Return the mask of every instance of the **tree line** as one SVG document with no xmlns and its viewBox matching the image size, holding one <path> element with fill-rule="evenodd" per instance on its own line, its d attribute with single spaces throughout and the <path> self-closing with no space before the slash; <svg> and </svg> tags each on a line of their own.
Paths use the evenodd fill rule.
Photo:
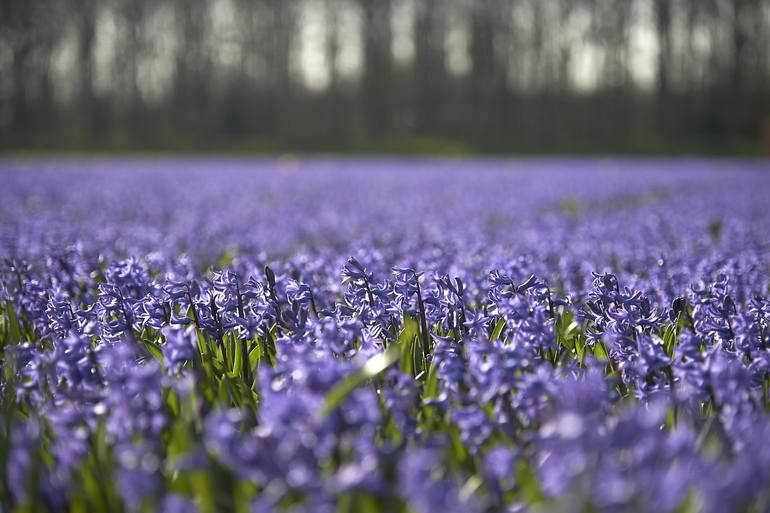
<svg viewBox="0 0 770 513">
<path fill-rule="evenodd" d="M 1 0 L 0 5 L 0 147 L 8 148 L 350 150 L 397 151 L 401 149 L 510 151 L 746 151 L 770 150 L 770 0 Z"/>
</svg>

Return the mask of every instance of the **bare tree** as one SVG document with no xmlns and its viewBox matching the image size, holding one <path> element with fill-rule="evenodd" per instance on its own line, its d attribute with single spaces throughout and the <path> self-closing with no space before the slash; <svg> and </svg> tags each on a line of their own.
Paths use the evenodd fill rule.
<svg viewBox="0 0 770 513">
<path fill-rule="evenodd" d="M 361 93 L 363 104 L 363 114 L 368 135 L 375 137 L 381 137 L 387 135 L 390 129 L 392 108 L 391 93 L 393 87 L 391 45 L 391 0 L 359 0 L 361 5 L 364 19 L 363 30 L 364 52 L 363 76 L 361 86 Z"/>
<path fill-rule="evenodd" d="M 766 0 L 86 0 L 4 0 L 0 6 L 0 148 L 39 146 L 42 141 L 79 141 L 88 146 L 108 145 L 117 140 L 128 146 L 214 146 L 230 140 L 261 141 L 269 148 L 302 148 L 315 143 L 341 148 L 364 141 L 381 144 L 416 136 L 459 140 L 480 148 L 541 150 L 588 147 L 611 150 L 731 139 L 757 147 L 770 115 L 770 6 Z M 299 50 L 309 43 L 298 38 L 310 29 L 323 34 L 319 53 L 329 81 L 324 90 L 305 88 Z M 636 37 L 641 33 L 657 56 L 651 60 L 639 58 Z M 358 52 L 361 58 L 359 70 L 340 72 Z M 395 59 L 392 49 L 406 46 L 411 57 Z M 410 27 L 393 34 L 394 23 L 406 17 Z M 64 82 L 74 87 L 71 94 L 61 94 Z M 360 34 L 350 37 L 352 26 L 360 26 Z M 158 35 L 158 19 L 167 24 Z"/>
</svg>

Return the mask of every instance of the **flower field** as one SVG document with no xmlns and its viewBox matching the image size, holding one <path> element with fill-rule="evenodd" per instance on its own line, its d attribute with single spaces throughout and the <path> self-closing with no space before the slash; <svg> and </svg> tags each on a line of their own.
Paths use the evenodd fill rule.
<svg viewBox="0 0 770 513">
<path fill-rule="evenodd" d="M 0 512 L 476 513 L 489 512 L 760 512 L 770 510 L 770 172 L 767 162 L 731 160 L 179 160 L 65 160 L 0 160 Z"/>
</svg>

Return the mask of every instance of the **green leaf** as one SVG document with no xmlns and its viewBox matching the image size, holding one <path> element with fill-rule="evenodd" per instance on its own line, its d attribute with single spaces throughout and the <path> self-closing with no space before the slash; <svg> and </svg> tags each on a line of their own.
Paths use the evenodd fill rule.
<svg viewBox="0 0 770 513">
<path fill-rule="evenodd" d="M 142 338 L 141 340 L 143 344 L 151 356 L 157 360 L 157 361 L 162 362 L 163 360 L 163 356 L 162 351 L 159 345 L 151 340 L 146 338 Z"/>
<path fill-rule="evenodd" d="M 460 499 L 464 502 L 470 500 L 479 489 L 483 486 L 484 482 L 480 476 L 476 474 L 469 477 L 463 486 L 460 490 L 459 495 Z"/>
<path fill-rule="evenodd" d="M 506 324 L 506 320 L 502 317 L 496 324 L 489 341 L 495 341 L 499 339 L 504 329 Z"/>
<path fill-rule="evenodd" d="M 578 360 L 581 366 L 583 365 L 585 354 L 585 342 L 582 335 L 577 335 L 575 341 L 575 349 L 578 356 Z"/>
<path fill-rule="evenodd" d="M 438 394 L 438 381 L 437 370 L 436 365 L 432 363 L 429 368 L 426 380 L 425 379 L 423 390 L 423 398 L 429 398 L 436 397 Z"/>
<path fill-rule="evenodd" d="M 350 374 L 340 381 L 332 390 L 327 393 L 324 404 L 321 410 L 322 417 L 326 417 L 337 407 L 344 401 L 346 397 L 356 389 L 367 381 L 374 378 L 398 361 L 401 355 L 401 351 L 397 345 L 392 344 L 387 350 L 372 357 L 367 361 L 361 369 Z"/>
<path fill-rule="evenodd" d="M 574 217 L 578 215 L 582 207 L 579 200 L 571 198 L 562 200 L 559 204 L 559 209 L 563 214 Z"/>
<path fill-rule="evenodd" d="M 721 219 L 715 219 L 708 225 L 709 234 L 714 242 L 719 242 L 720 235 L 722 231 L 722 223 Z"/>
<path fill-rule="evenodd" d="M 232 377 L 239 377 L 242 373 L 243 360 L 242 353 L 239 347 L 236 346 L 237 342 L 234 335 L 228 335 L 228 337 L 231 341 L 230 348 L 231 346 L 231 352 L 234 354 L 232 370 Z"/>
<path fill-rule="evenodd" d="M 20 342 L 22 338 L 22 331 L 20 322 L 11 303 L 6 303 L 5 310 L 7 322 L 6 324 L 7 328 L 6 333 L 7 337 L 4 341 L 4 345 L 15 344 Z"/>
<path fill-rule="evenodd" d="M 678 323 L 677 325 L 671 324 L 667 324 L 664 328 L 661 333 L 661 337 L 663 341 L 666 354 L 670 357 L 673 355 L 673 351 L 677 341 L 679 332 Z"/>
<path fill-rule="evenodd" d="M 255 336 L 256 342 L 252 347 L 249 353 L 249 363 L 251 369 L 256 369 L 260 364 L 264 356 L 264 350 L 263 348 L 264 342 L 260 339 Z"/>
<path fill-rule="evenodd" d="M 603 361 L 609 361 L 609 355 L 603 343 L 599 342 L 596 342 L 593 347 L 594 349 L 594 353 L 597 359 Z"/>
<path fill-rule="evenodd" d="M 233 261 L 235 257 L 237 257 L 240 253 L 239 248 L 232 248 L 223 254 L 220 258 L 216 263 L 216 268 L 223 269 L 229 267 Z"/>
<path fill-rule="evenodd" d="M 403 328 L 397 339 L 397 344 L 400 348 L 401 361 L 400 366 L 401 370 L 406 374 L 414 376 L 418 373 L 417 367 L 415 364 L 415 352 L 417 349 L 419 334 L 419 323 L 416 319 L 404 314 L 403 323 Z"/>
<path fill-rule="evenodd" d="M 545 499 L 540 486 L 536 473 L 530 467 L 526 461 L 520 460 L 517 465 L 516 472 L 516 480 L 519 486 L 521 497 L 524 503 L 531 504 L 541 502 Z"/>
</svg>

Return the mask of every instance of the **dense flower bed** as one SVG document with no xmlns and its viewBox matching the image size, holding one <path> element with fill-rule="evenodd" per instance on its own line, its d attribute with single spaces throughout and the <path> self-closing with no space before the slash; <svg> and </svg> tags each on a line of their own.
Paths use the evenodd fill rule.
<svg viewBox="0 0 770 513">
<path fill-rule="evenodd" d="M 706 512 L 764 511 L 770 508 L 770 330 L 770 170 L 765 162 L 701 161 L 181 161 L 6 161 L 0 166 L 0 361 L 0 511 L 253 512 L 382 512 L 603 511 Z"/>
</svg>

